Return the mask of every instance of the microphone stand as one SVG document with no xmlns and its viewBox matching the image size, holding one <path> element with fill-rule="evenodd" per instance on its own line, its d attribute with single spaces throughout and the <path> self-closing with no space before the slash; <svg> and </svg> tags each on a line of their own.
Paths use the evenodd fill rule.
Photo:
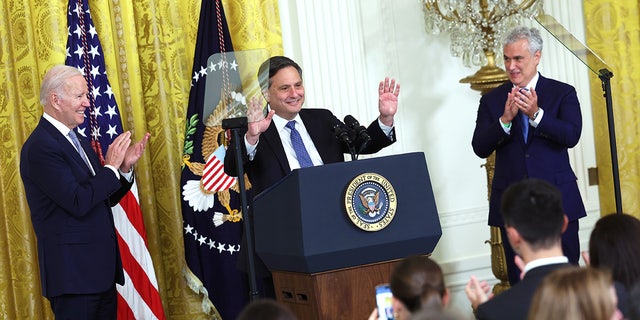
<svg viewBox="0 0 640 320">
<path fill-rule="evenodd" d="M 613 174 L 614 192 L 616 207 L 616 213 L 622 213 L 622 204 L 619 173 L 616 142 L 614 119 L 612 104 L 611 85 L 610 80 L 614 74 L 605 68 L 599 70 L 599 77 L 602 82 L 602 88 L 604 92 L 608 121 L 609 139 L 610 143 L 612 167 Z"/>
<path fill-rule="evenodd" d="M 247 117 L 245 117 L 223 119 L 221 127 L 225 130 L 230 130 L 235 149 L 235 158 L 237 173 L 237 179 L 239 187 L 241 204 L 241 208 L 243 215 L 244 236 L 245 236 L 247 250 L 248 272 L 250 288 L 249 295 L 250 301 L 256 300 L 259 296 L 257 285 L 254 257 L 253 236 L 252 222 L 248 213 L 248 205 L 244 175 L 244 170 L 242 158 L 242 153 L 240 132 L 247 127 Z"/>
</svg>

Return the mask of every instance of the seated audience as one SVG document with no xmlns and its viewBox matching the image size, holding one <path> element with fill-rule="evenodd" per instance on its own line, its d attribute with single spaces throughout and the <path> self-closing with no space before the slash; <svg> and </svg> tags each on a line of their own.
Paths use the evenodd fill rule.
<svg viewBox="0 0 640 320">
<path fill-rule="evenodd" d="M 443 274 L 442 270 L 438 264 L 427 256 L 412 256 L 404 259 L 396 265 L 390 277 L 390 285 L 393 296 L 393 312 L 395 320 L 401 320 L 410 319 L 412 313 L 426 309 L 431 309 L 440 310 L 449 303 L 449 292 L 445 285 Z M 378 319 L 378 313 L 376 308 L 369 318 L 371 320 Z"/>
<path fill-rule="evenodd" d="M 265 298 L 251 301 L 241 312 L 235 320 L 297 320 L 297 317 L 285 306 L 272 299 Z"/>
<path fill-rule="evenodd" d="M 608 272 L 594 268 L 569 267 L 555 270 L 544 279 L 536 291 L 530 309 L 528 319 L 533 320 L 563 319 L 568 320 L 618 320 L 623 319 L 621 312 L 617 308 L 617 299 L 611 276 Z"/>
<path fill-rule="evenodd" d="M 627 292 L 631 290 L 632 286 L 640 281 L 640 258 L 637 257 L 640 252 L 640 220 L 628 214 L 610 214 L 599 219 L 595 225 L 590 237 L 588 253 L 583 253 L 583 257 L 586 263 L 591 266 L 596 268 L 610 270 L 615 284 L 619 302 L 618 308 L 627 316 L 629 302 Z"/>
<path fill-rule="evenodd" d="M 486 282 L 479 282 L 474 275 L 464 289 L 470 301 L 478 319 L 526 319 L 531 301 L 536 289 L 545 276 L 557 269 L 569 266 L 568 260 L 563 254 L 561 242 L 562 234 L 567 225 L 568 220 L 562 209 L 562 198 L 558 188 L 541 179 L 526 179 L 511 185 L 505 190 L 502 200 L 502 214 L 509 243 L 524 264 L 523 276 L 522 280 L 509 289 L 490 299 L 489 293 L 491 289 Z"/>
</svg>

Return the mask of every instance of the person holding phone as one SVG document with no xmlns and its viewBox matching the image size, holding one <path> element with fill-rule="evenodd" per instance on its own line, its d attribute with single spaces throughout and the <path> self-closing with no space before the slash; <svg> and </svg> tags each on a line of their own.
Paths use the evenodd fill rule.
<svg viewBox="0 0 640 320">
<path fill-rule="evenodd" d="M 379 305 L 370 315 L 369 320 L 382 320 L 386 319 L 401 320 L 410 319 L 412 314 L 421 310 L 430 309 L 441 310 L 448 305 L 450 297 L 449 292 L 445 285 L 442 269 L 435 261 L 431 260 L 428 256 L 421 255 L 419 256 L 413 256 L 403 259 L 394 269 L 390 277 L 390 281 L 388 287 L 392 293 L 391 302 L 391 317 L 387 316 L 389 309 L 387 305 Z M 384 294 L 384 285 L 376 287 L 376 291 Z M 375 299 L 378 301 L 386 301 L 383 299 Z"/>
</svg>

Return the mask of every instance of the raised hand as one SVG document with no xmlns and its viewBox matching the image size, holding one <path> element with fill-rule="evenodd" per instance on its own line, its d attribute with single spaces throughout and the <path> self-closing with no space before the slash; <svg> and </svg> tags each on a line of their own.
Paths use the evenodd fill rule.
<svg viewBox="0 0 640 320">
<path fill-rule="evenodd" d="M 476 310 L 479 305 L 485 302 L 493 296 L 490 294 L 491 288 L 486 281 L 479 281 L 475 276 L 471 276 L 470 280 L 465 288 L 465 292 L 468 298 L 471 303 L 474 310 Z"/>
<path fill-rule="evenodd" d="M 379 103 L 380 121 L 384 124 L 388 126 L 392 126 L 394 116 L 397 111 L 398 101 L 398 96 L 400 92 L 400 84 L 396 82 L 393 78 L 386 77 L 384 80 L 379 83 Z"/>
<path fill-rule="evenodd" d="M 263 111 L 263 107 L 261 103 L 261 98 L 258 96 L 253 96 L 249 102 L 249 106 L 247 110 L 248 129 L 246 135 L 246 139 L 251 145 L 255 145 L 258 141 L 260 134 L 266 131 L 270 124 L 272 119 L 275 112 L 274 110 L 270 110 L 270 111 L 265 118 Z"/>
</svg>

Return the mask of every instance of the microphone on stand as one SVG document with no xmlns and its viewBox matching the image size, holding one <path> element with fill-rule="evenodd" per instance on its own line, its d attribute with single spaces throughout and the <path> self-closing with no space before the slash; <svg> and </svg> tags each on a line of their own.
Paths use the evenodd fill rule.
<svg viewBox="0 0 640 320">
<path fill-rule="evenodd" d="M 349 130 L 346 128 L 344 123 L 337 119 L 335 119 L 335 122 L 332 127 L 333 132 L 337 139 L 348 145 L 352 143 L 352 140 L 349 134 Z"/>
<path fill-rule="evenodd" d="M 346 145 L 349 151 L 352 160 L 355 160 L 357 157 L 355 152 L 355 148 L 353 144 L 354 140 L 352 137 L 351 132 L 347 126 L 335 117 L 332 126 L 332 130 L 337 139 Z"/>
<path fill-rule="evenodd" d="M 365 127 L 360 125 L 358 121 L 351 115 L 347 115 L 344 119 L 345 124 L 351 131 L 351 133 L 357 146 L 358 144 L 359 146 L 357 154 L 361 152 L 371 140 L 371 138 Z"/>
</svg>

